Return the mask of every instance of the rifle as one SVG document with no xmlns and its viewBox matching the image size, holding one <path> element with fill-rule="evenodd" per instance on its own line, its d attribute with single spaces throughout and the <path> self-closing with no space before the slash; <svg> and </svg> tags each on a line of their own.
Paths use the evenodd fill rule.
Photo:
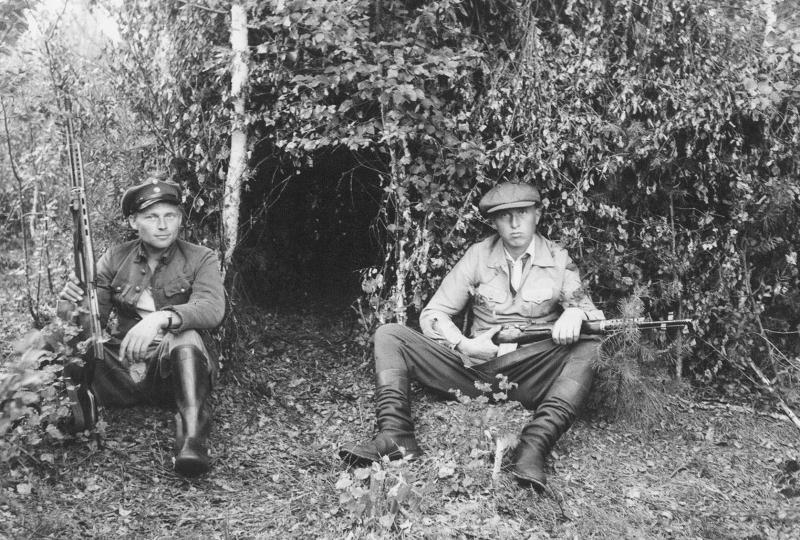
<svg viewBox="0 0 800 540">
<path fill-rule="evenodd" d="M 86 289 L 88 314 L 84 317 L 91 343 L 82 362 L 72 362 L 64 367 L 64 375 L 72 379 L 73 384 L 68 386 L 68 393 L 71 404 L 75 430 L 93 429 L 98 417 L 97 407 L 91 387 L 96 361 L 103 361 L 103 332 L 101 327 L 96 282 L 96 268 L 86 194 L 82 158 L 79 144 L 75 137 L 70 101 L 65 99 L 66 117 L 65 125 L 66 143 L 70 167 L 70 210 L 73 221 L 73 249 L 75 274 Z"/>
<path fill-rule="evenodd" d="M 694 321 L 690 319 L 665 320 L 647 321 L 641 318 L 622 318 L 616 319 L 583 321 L 581 327 L 581 334 L 588 335 L 603 335 L 621 331 L 626 328 L 636 328 L 640 330 L 678 328 L 693 329 Z M 493 337 L 494 344 L 507 343 L 525 344 L 550 338 L 554 323 L 539 323 L 528 325 L 504 325 Z"/>
</svg>

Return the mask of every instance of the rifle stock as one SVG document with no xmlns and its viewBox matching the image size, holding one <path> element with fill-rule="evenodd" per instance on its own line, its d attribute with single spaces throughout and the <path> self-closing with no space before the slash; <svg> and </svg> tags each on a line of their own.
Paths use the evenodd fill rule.
<svg viewBox="0 0 800 540">
<path fill-rule="evenodd" d="M 646 321 L 642 319 L 632 319 L 617 319 L 582 321 L 581 334 L 586 335 L 602 335 L 617 332 L 627 328 L 636 328 L 640 330 L 676 328 L 684 328 L 693 329 L 694 322 L 689 319 Z M 524 344 L 550 338 L 554 324 L 550 323 L 527 325 L 504 325 L 493 338 L 494 343 L 513 343 Z"/>
</svg>

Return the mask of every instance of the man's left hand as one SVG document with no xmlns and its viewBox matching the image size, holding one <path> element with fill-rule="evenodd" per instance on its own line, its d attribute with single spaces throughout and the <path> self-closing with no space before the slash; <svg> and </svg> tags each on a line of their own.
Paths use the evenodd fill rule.
<svg viewBox="0 0 800 540">
<path fill-rule="evenodd" d="M 578 341 L 580 337 L 582 321 L 586 319 L 586 314 L 581 308 L 572 307 L 564 310 L 559 319 L 555 322 L 552 332 L 552 338 L 555 343 L 561 345 L 569 345 Z"/>
<path fill-rule="evenodd" d="M 132 328 L 128 332 L 125 336 L 120 346 L 119 358 L 123 365 L 128 365 L 128 360 L 132 363 L 141 362 L 145 361 L 148 348 L 153 341 L 163 330 L 167 326 L 169 321 L 167 315 L 163 312 L 157 311 L 146 316 Z"/>
</svg>

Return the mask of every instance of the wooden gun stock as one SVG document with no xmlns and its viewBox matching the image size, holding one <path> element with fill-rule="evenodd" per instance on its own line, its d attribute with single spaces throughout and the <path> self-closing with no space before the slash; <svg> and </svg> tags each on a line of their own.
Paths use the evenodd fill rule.
<svg viewBox="0 0 800 540">
<path fill-rule="evenodd" d="M 694 321 L 689 319 L 646 321 L 642 319 L 610 319 L 604 320 L 583 321 L 580 334 L 587 335 L 603 335 L 621 331 L 626 328 L 632 327 L 642 330 L 677 328 L 693 329 Z M 550 338 L 554 323 L 542 323 L 544 324 L 520 325 L 504 325 L 493 338 L 494 344 L 507 343 L 525 344 Z"/>
</svg>

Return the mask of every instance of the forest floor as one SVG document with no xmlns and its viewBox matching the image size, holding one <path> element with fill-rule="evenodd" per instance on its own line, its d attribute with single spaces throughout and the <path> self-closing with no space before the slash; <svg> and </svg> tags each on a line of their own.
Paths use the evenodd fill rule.
<svg viewBox="0 0 800 540">
<path fill-rule="evenodd" d="M 504 471 L 493 475 L 496 441 L 519 430 L 528 414 L 513 404 L 485 405 L 438 401 L 417 390 L 414 409 L 420 443 L 427 453 L 420 461 L 377 465 L 371 469 L 346 470 L 336 455 L 340 444 L 369 437 L 374 429 L 372 364 L 366 346 L 358 344 L 359 327 L 350 309 L 324 314 L 266 312 L 252 309 L 236 315 L 242 348 L 222 377 L 215 393 L 215 425 L 211 443 L 214 469 L 206 476 L 189 481 L 172 472 L 173 419 L 171 411 L 149 408 L 104 411 L 105 430 L 100 443 L 87 439 L 35 447 L 0 467 L 0 537 L 19 538 L 434 538 L 438 539 L 597 538 L 800 538 L 800 436 L 791 423 L 745 403 L 731 404 L 690 390 L 672 398 L 662 418 L 644 429 L 628 422 L 612 422 L 600 410 L 579 421 L 559 442 L 549 463 L 549 489 L 543 496 L 517 486 Z"/>
</svg>

